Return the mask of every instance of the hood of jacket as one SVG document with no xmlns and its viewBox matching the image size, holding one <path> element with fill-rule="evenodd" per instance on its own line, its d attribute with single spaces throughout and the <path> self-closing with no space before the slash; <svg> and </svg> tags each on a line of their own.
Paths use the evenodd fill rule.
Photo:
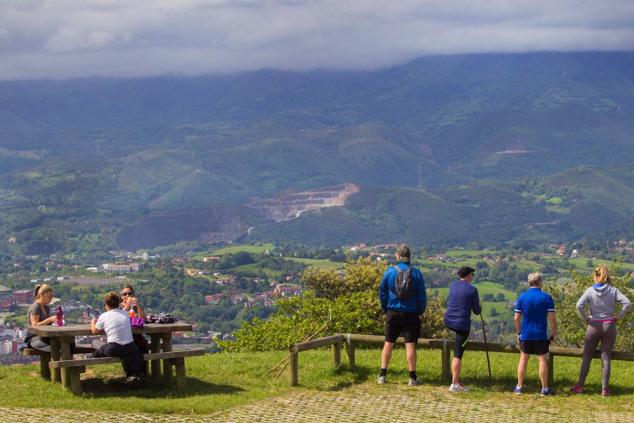
<svg viewBox="0 0 634 423">
<path fill-rule="evenodd" d="M 600 297 L 606 294 L 609 290 L 609 284 L 601 283 L 596 283 L 591 287 L 595 290 L 596 295 Z"/>
</svg>

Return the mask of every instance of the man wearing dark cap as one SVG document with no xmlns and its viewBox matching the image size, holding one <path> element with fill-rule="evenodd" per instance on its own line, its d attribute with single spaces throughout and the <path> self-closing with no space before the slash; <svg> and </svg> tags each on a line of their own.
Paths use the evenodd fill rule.
<svg viewBox="0 0 634 423">
<path fill-rule="evenodd" d="M 400 335 L 404 337 L 409 373 L 409 386 L 416 386 L 421 383 L 417 380 L 416 367 L 416 344 L 420 335 L 421 317 L 426 307 L 426 296 L 423 276 L 420 270 L 410 266 L 410 250 L 408 246 L 402 245 L 397 248 L 396 257 L 398 264 L 387 269 L 381 282 L 379 291 L 382 310 L 385 315 L 385 341 L 382 353 L 380 374 L 378 378 L 378 384 L 386 383 L 387 370 L 395 342 Z"/>
<path fill-rule="evenodd" d="M 461 362 L 462 358 L 469 336 L 471 324 L 471 313 L 478 315 L 482 312 L 477 288 L 472 285 L 475 269 L 468 266 L 464 266 L 459 268 L 457 273 L 460 279 L 451 283 L 449 289 L 449 293 L 447 301 L 447 307 L 444 319 L 445 326 L 456 334 L 454 346 L 454 355 L 452 363 L 452 382 L 449 388 L 449 392 L 465 392 L 469 390 L 460 382 Z"/>
</svg>

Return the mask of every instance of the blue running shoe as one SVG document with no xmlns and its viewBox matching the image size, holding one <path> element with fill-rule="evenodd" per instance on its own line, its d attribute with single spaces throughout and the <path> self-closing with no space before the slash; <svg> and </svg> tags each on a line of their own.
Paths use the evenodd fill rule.
<svg viewBox="0 0 634 423">
<path fill-rule="evenodd" d="M 543 388 L 540 395 L 543 396 L 551 396 L 555 395 L 553 391 L 549 388 Z"/>
<path fill-rule="evenodd" d="M 516 386 L 513 392 L 515 393 L 513 394 L 519 395 L 523 394 L 523 391 L 521 386 Z"/>
</svg>

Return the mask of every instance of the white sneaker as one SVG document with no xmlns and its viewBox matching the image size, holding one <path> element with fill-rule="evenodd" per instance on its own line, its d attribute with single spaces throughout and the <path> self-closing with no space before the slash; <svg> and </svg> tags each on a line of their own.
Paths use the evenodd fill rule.
<svg viewBox="0 0 634 423">
<path fill-rule="evenodd" d="M 418 386 L 422 385 L 422 382 L 418 381 L 420 380 L 410 378 L 408 382 L 408 386 Z"/>
<path fill-rule="evenodd" d="M 461 384 L 451 384 L 449 388 L 449 391 L 455 393 L 459 393 L 468 392 L 468 388 L 465 387 L 460 385 Z"/>
<path fill-rule="evenodd" d="M 377 380 L 377 384 L 386 384 L 386 376 L 379 376 Z"/>
</svg>

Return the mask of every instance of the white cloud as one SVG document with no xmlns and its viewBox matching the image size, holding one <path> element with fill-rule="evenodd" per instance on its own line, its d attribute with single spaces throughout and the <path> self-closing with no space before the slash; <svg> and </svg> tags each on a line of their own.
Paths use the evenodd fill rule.
<svg viewBox="0 0 634 423">
<path fill-rule="evenodd" d="M 442 0 L 435 1 L 405 0 L 132 0 L 0 0 L 0 79 L 51 77 L 63 78 L 95 75 L 112 76 L 135 76 L 165 74 L 194 74 L 270 68 L 303 70 L 316 68 L 367 69 L 398 63 L 421 55 L 490 52 L 520 52 L 542 50 L 566 51 L 583 50 L 632 50 L 634 46 L 634 2 L 627 0 Z"/>
</svg>

